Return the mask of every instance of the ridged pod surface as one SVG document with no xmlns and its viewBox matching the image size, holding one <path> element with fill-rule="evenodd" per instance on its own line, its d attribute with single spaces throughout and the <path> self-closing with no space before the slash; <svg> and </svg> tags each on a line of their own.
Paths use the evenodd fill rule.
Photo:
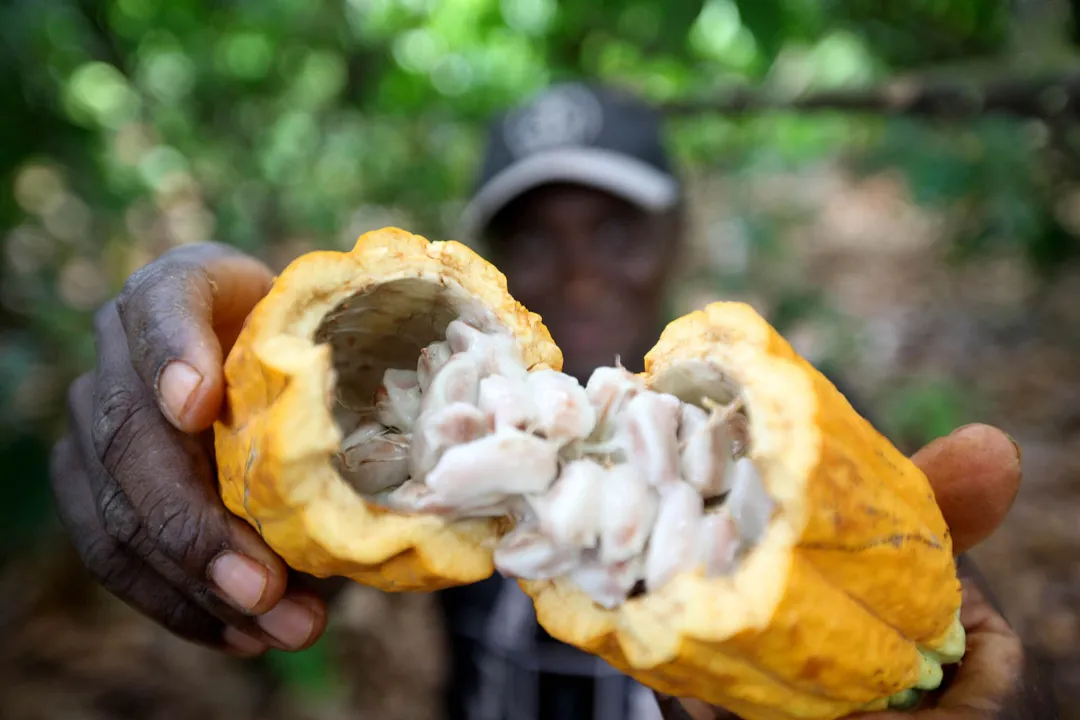
<svg viewBox="0 0 1080 720">
<path fill-rule="evenodd" d="M 716 303 L 671 322 L 646 358 L 646 378 L 652 388 L 689 398 L 704 388 L 738 387 L 750 412 L 751 455 L 778 507 L 765 538 L 731 577 L 707 578 L 688 573 L 614 611 L 598 608 L 569 583 L 520 581 L 535 602 L 539 621 L 554 637 L 594 653 L 653 688 L 672 695 L 694 697 L 728 708 L 747 720 L 834 719 L 858 710 L 884 708 L 884 699 L 912 687 L 938 671 L 934 653 L 953 661 L 964 651 L 964 635 L 957 619 L 961 598 L 950 536 L 926 476 L 852 408 L 845 398 L 749 306 L 739 303 Z"/>
<path fill-rule="evenodd" d="M 776 507 L 764 537 L 729 577 L 711 577 L 689 572 L 610 611 L 595 604 L 567 579 L 518 582 L 534 600 L 539 621 L 554 637 L 598 655 L 661 693 L 701 699 L 727 708 L 748 720 L 832 720 L 857 710 L 885 708 L 889 697 L 918 686 L 934 686 L 942 663 L 956 661 L 964 651 L 964 635 L 958 619 L 961 595 L 948 531 L 926 476 L 852 408 L 843 396 L 750 307 L 739 303 L 716 303 L 671 322 L 648 355 L 643 378 L 651 388 L 690 401 L 744 399 L 753 443 L 749 452 Z M 319 577 L 339 575 L 388 591 L 435 590 L 482 580 L 493 573 L 492 548 L 511 523 L 503 517 L 453 522 L 434 516 L 398 514 L 363 499 L 336 472 L 330 459 L 343 439 L 332 412 L 342 377 L 359 397 L 373 393 L 383 369 L 415 355 L 454 318 L 466 313 L 475 323 L 501 327 L 512 334 L 526 367 L 561 369 L 562 355 L 538 317 L 512 299 L 501 274 L 463 245 L 452 242 L 433 243 L 400 230 L 386 229 L 362 236 L 350 253 L 317 252 L 302 256 L 286 269 L 250 316 L 226 362 L 227 406 L 215 429 L 220 486 L 227 508 L 252 524 L 291 567 Z M 351 329 L 346 353 L 333 353 L 329 327 Z"/>
</svg>

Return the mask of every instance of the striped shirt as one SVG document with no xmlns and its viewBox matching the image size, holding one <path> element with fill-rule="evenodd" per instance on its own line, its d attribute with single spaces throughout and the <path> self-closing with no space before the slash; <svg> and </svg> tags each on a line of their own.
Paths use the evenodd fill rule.
<svg viewBox="0 0 1080 720">
<path fill-rule="evenodd" d="M 514 581 L 496 575 L 480 583 L 439 593 L 451 636 L 453 667 L 448 700 L 448 720 L 663 720 L 653 693 L 599 658 L 562 643 L 549 636 L 537 623 L 532 601 Z"/>
</svg>

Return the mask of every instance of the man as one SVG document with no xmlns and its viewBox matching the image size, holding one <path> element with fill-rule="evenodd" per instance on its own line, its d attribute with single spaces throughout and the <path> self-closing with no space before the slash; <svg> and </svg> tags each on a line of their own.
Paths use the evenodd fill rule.
<svg viewBox="0 0 1080 720">
<path fill-rule="evenodd" d="M 564 371 L 585 383 L 594 368 L 619 360 L 631 370 L 641 370 L 645 353 L 655 343 L 664 324 L 663 300 L 682 241 L 682 192 L 663 145 L 660 116 L 647 105 L 614 90 L 571 84 L 554 87 L 492 123 L 478 186 L 464 213 L 464 236 L 474 240 L 507 277 L 510 292 L 529 309 L 539 314 L 564 354 Z M 602 661 L 552 639 L 536 623 L 531 601 L 514 582 L 497 576 L 477 585 L 445 592 L 443 603 L 456 646 L 476 661 L 455 663 L 451 686 L 451 720 L 556 719 L 579 720 L 649 720 L 660 716 L 649 693 Z"/>
<path fill-rule="evenodd" d="M 273 647 L 292 651 L 310 646 L 326 627 L 325 599 L 283 565 L 248 525 L 227 513 L 214 491 L 212 448 L 204 436 L 222 402 L 222 356 L 252 306 L 267 290 L 271 272 L 260 263 L 221 245 L 179 248 L 133 274 L 118 299 L 102 308 L 96 319 L 100 366 L 74 382 L 68 396 L 72 427 L 53 452 L 52 481 L 58 509 L 84 562 L 105 587 L 182 636 L 246 657 Z M 517 298 L 542 316 L 566 355 L 566 371 L 584 380 L 594 367 L 619 359 L 635 370 L 665 322 L 661 302 L 682 237 L 681 188 L 663 151 L 660 119 L 650 108 L 614 91 L 569 85 L 555 88 L 494 124 L 481 181 L 464 217 L 471 236 L 482 238 Z M 554 641 L 537 627 L 530 603 L 514 584 L 495 579 L 441 594 L 453 637 L 453 673 L 447 705 L 451 717 L 473 720 L 633 718 L 636 685 L 596 659 Z M 960 552 L 986 537 L 1002 520 L 1021 478 L 1017 449 L 1001 431 L 974 425 L 929 445 L 915 459 L 934 483 Z M 965 597 L 965 619 L 973 642 L 965 665 L 939 703 L 936 720 L 1055 717 L 1038 704 L 1019 641 L 997 613 L 974 591 Z M 664 698 L 664 717 L 724 717 L 718 710 Z M 984 496 L 1008 499 L 969 513 L 970 500 Z"/>
<path fill-rule="evenodd" d="M 541 315 L 566 356 L 566 371 L 584 382 L 596 366 L 609 365 L 618 355 L 629 368 L 637 370 L 664 325 L 663 301 L 683 238 L 683 192 L 663 143 L 661 118 L 653 109 L 631 97 L 609 89 L 574 84 L 557 86 L 492 124 L 478 189 L 465 211 L 465 236 L 482 239 L 496 265 L 506 274 L 513 294 L 527 307 Z"/>
</svg>

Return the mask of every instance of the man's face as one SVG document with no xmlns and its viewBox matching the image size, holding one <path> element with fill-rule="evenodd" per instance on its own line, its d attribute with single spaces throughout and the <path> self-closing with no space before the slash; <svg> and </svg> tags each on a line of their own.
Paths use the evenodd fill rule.
<svg viewBox="0 0 1080 720">
<path fill-rule="evenodd" d="M 671 216 L 653 216 L 605 192 L 577 185 L 552 185 L 533 190 L 508 205 L 491 226 L 493 259 L 507 277 L 510 291 L 525 306 L 540 315 L 565 355 L 564 371 L 584 382 L 595 367 L 613 364 L 617 355 L 629 369 L 638 369 L 645 352 L 654 344 L 662 317 L 662 300 L 678 241 L 678 226 Z"/>
</svg>

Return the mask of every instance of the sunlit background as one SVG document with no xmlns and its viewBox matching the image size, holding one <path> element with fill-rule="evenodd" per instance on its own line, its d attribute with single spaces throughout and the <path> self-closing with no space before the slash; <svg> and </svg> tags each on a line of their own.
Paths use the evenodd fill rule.
<svg viewBox="0 0 1080 720">
<path fill-rule="evenodd" d="M 1014 622 L 1041 657 L 1053 662 L 1060 697 L 1080 697 L 1080 234 L 1080 143 L 1067 108 L 1080 84 L 1080 17 L 1065 0 L 588 0 L 564 4 L 549 0 L 172 0 L 9 0 L 0 7 L 0 463 L 6 475 L 0 538 L 17 601 L 0 629 L 18 635 L 0 654 L 8 669 L 20 666 L 19 652 L 54 652 L 56 664 L 103 643 L 118 657 L 169 657 L 171 665 L 117 663 L 112 672 L 138 683 L 149 667 L 169 668 L 173 682 L 147 679 L 147 698 L 169 697 L 177 717 L 275 717 L 260 702 L 288 695 L 292 717 L 337 717 L 360 706 L 381 708 L 378 717 L 421 717 L 411 705 L 439 672 L 378 634 L 398 623 L 424 628 L 423 609 L 358 591 L 338 616 L 336 634 L 302 657 L 271 657 L 265 677 L 177 645 L 119 608 L 75 616 L 71 598 L 90 604 L 77 569 L 57 560 L 56 580 L 25 572 L 21 551 L 52 538 L 46 486 L 47 451 L 63 426 L 65 386 L 94 361 L 89 318 L 131 272 L 172 246 L 215 239 L 263 257 L 277 268 L 311 248 L 347 248 L 365 230 L 394 223 L 434 238 L 451 237 L 479 157 L 481 130 L 490 115 L 554 80 L 591 77 L 625 85 L 671 109 L 670 138 L 693 188 L 693 247 L 671 308 L 678 313 L 719 296 L 746 299 L 765 312 L 808 358 L 849 378 L 882 429 L 907 451 L 968 421 L 999 423 L 1025 445 L 1026 485 L 1007 527 L 977 552 Z M 876 88 L 899 77 L 916 93 L 944 82 L 993 110 L 1027 109 L 1018 116 L 983 110 L 955 117 L 945 102 L 922 113 L 885 113 Z M 38 687 L 11 669 L 15 693 L 78 692 L 86 668 Z M 832 91 L 858 110 L 808 111 L 791 103 Z M 381 654 L 393 678 L 376 680 L 365 669 Z M 773 108 L 743 111 L 738 88 Z M 989 87 L 1011 77 L 1014 87 L 991 104 Z M 1074 78 L 1044 89 L 1045 77 Z M 18 618 L 47 618 L 46 630 Z"/>
</svg>

